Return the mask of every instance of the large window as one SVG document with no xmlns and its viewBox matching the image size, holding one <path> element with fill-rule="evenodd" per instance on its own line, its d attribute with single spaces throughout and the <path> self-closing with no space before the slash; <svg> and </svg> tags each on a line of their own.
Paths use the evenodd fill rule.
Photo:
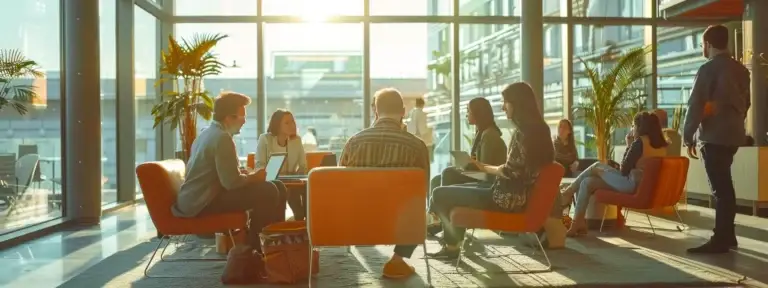
<svg viewBox="0 0 768 288">
<path fill-rule="evenodd" d="M 134 80 L 135 122 L 136 135 L 135 142 L 135 160 L 137 165 L 144 162 L 156 160 L 156 133 L 153 127 L 154 121 L 150 111 L 157 100 L 154 83 L 157 75 L 159 50 L 157 33 L 158 23 L 157 19 L 139 7 L 135 7 L 134 24 L 134 52 L 135 62 L 134 69 L 135 73 Z M 139 185 L 136 185 L 136 192 L 140 193 Z"/>
<path fill-rule="evenodd" d="M 370 0 L 370 15 L 387 15 L 420 16 L 428 15 L 433 16 L 437 15 L 442 16 L 452 16 L 452 5 L 453 1 L 435 0 L 423 0 L 419 1 L 403 0 Z"/>
<path fill-rule="evenodd" d="M 0 20 L 0 52 L 0 58 L 8 58 L 13 53 L 19 53 L 38 64 L 36 68 L 42 73 L 42 78 L 24 77 L 13 81 L 10 85 L 31 85 L 38 97 L 20 101 L 29 111 L 22 115 L 9 105 L 1 107 L 0 118 L 0 235 L 24 226 L 35 224 L 61 216 L 61 206 L 64 192 L 61 185 L 62 155 L 61 137 L 62 121 L 61 117 L 62 99 L 60 91 L 61 78 L 60 55 L 60 17 L 59 0 L 40 0 L 36 1 L 9 1 L 3 4 L 5 15 Z M 12 93 L 2 95 L 11 98 L 18 94 Z"/>
<path fill-rule="evenodd" d="M 269 121 L 272 113 L 277 109 L 287 109 L 293 113 L 300 135 L 304 135 L 310 127 L 315 127 L 317 134 L 318 149 L 340 152 L 347 138 L 363 129 L 363 92 L 362 73 L 363 69 L 362 36 L 362 24 L 267 24 L 264 31 L 265 43 L 265 70 L 267 113 L 265 121 Z"/>
<path fill-rule="evenodd" d="M 578 106 L 582 101 L 582 95 L 591 86 L 591 82 L 585 74 L 583 60 L 600 71 L 613 67 L 618 59 L 626 51 L 633 48 L 640 48 L 645 46 L 646 42 L 643 31 L 647 28 L 643 26 L 604 26 L 576 25 L 574 29 L 575 33 L 574 38 L 573 77 L 573 92 L 574 106 Z M 574 135 L 577 142 L 580 156 L 585 158 L 594 157 L 596 152 L 593 147 L 592 132 L 586 125 L 580 114 L 575 114 L 574 129 Z M 613 143 L 622 144 L 627 129 L 617 129 Z M 647 100 L 650 91 L 637 91 L 638 95 Z M 636 86 L 640 89 L 648 84 L 643 82 L 638 82 Z M 645 106 L 648 104 L 640 102 L 636 105 Z"/>
<path fill-rule="evenodd" d="M 117 150 L 116 138 L 117 134 L 116 111 L 116 7 L 116 1 L 112 0 L 99 0 L 100 62 L 101 115 L 102 137 L 101 149 L 102 153 L 102 204 L 117 203 Z"/>
<path fill-rule="evenodd" d="M 471 126 L 467 120 L 467 103 L 472 99 L 478 97 L 485 98 L 490 101 L 498 124 L 501 128 L 504 140 L 508 140 L 510 131 L 509 122 L 505 120 L 502 104 L 501 92 L 505 86 L 513 82 L 520 81 L 521 77 L 520 64 L 521 66 L 520 25 L 504 25 L 499 27 L 493 24 L 465 24 L 460 26 L 460 88 L 460 117 L 462 133 L 461 142 L 461 150 L 470 151 L 474 139 L 475 127 Z M 495 28 L 496 32 L 488 31 Z"/>
<path fill-rule="evenodd" d="M 340 15 L 349 16 L 363 16 L 364 2 L 359 0 L 327 0 L 323 1 L 311 0 L 262 0 L 263 15 L 287 15 L 302 16 L 306 21 L 317 22 L 322 21 L 328 17 Z"/>
<path fill-rule="evenodd" d="M 566 1 L 572 1 L 572 15 L 576 17 L 613 17 L 636 18 L 646 18 L 651 16 L 647 8 L 649 1 L 656 1 L 654 0 L 563 0 Z"/>
<path fill-rule="evenodd" d="M 195 34 L 199 33 L 212 35 L 217 34 L 228 36 L 220 41 L 212 51 L 225 66 L 219 75 L 207 77 L 203 84 L 205 89 L 214 97 L 225 91 L 232 91 L 242 93 L 252 98 L 253 104 L 248 107 L 247 120 L 239 135 L 234 137 L 239 155 L 244 156 L 251 152 L 255 152 L 258 136 L 256 119 L 258 106 L 255 102 L 257 94 L 257 40 L 256 36 L 257 30 L 257 24 L 242 23 L 244 24 L 177 24 L 175 28 L 177 40 L 184 39 L 191 40 Z M 198 128 L 202 129 L 210 124 L 199 118 Z M 179 136 L 176 143 L 180 145 Z"/>
<path fill-rule="evenodd" d="M 371 94 L 382 88 L 393 87 L 399 90 L 404 98 L 406 110 L 406 121 L 409 121 L 410 115 L 415 107 L 416 99 L 423 99 L 426 103 L 424 109 L 428 114 L 428 126 L 431 133 L 424 139 L 430 149 L 434 149 L 431 166 L 431 175 L 438 175 L 450 162 L 450 122 L 451 102 L 448 82 L 449 70 L 446 74 L 446 65 L 441 66 L 436 63 L 449 55 L 440 51 L 439 39 L 435 39 L 428 37 L 429 24 L 423 23 L 407 24 L 371 24 Z M 409 12 L 419 13 L 412 7 Z"/>
<path fill-rule="evenodd" d="M 181 16 L 213 15 L 218 16 L 252 16 L 257 14 L 257 0 L 172 0 L 175 1 L 174 6 L 175 14 Z"/>
<path fill-rule="evenodd" d="M 667 110 L 669 119 L 668 123 L 672 123 L 671 119 L 674 109 L 687 103 L 697 70 L 707 60 L 702 54 L 702 49 L 699 45 L 705 27 L 659 27 L 657 31 L 658 39 L 657 52 L 658 66 L 657 70 L 658 88 L 657 92 L 658 98 L 658 107 Z"/>
<path fill-rule="evenodd" d="M 562 31 L 565 31 L 567 25 L 555 24 L 546 24 L 543 31 L 544 51 L 543 50 L 544 62 L 544 86 L 543 105 L 544 113 L 547 118 L 563 118 L 563 82 L 562 47 L 563 42 Z"/>
</svg>

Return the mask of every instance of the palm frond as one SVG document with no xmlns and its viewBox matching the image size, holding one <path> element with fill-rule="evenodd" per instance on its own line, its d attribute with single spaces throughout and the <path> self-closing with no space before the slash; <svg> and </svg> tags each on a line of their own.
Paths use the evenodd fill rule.
<svg viewBox="0 0 768 288">
<path fill-rule="evenodd" d="M 612 149 L 612 135 L 617 128 L 625 127 L 631 123 L 633 116 L 632 107 L 643 98 L 638 87 L 639 82 L 650 76 L 647 69 L 645 56 L 653 51 L 653 46 L 630 49 L 618 57 L 599 57 L 602 62 L 595 63 L 579 58 L 583 68 L 583 72 L 591 85 L 582 93 L 581 101 L 574 106 L 574 116 L 583 118 L 586 123 L 594 132 L 596 145 L 598 149 L 598 158 L 605 160 L 610 156 Z"/>
<path fill-rule="evenodd" d="M 35 78 L 40 78 L 44 77 L 43 72 L 39 70 L 39 65 L 34 61 L 26 57 L 20 50 L 14 49 L 0 49 L 0 112 L 8 105 L 22 115 L 28 112 L 26 105 L 37 97 L 34 85 L 23 83 L 26 82 L 30 82 Z M 18 81 L 22 83 L 15 83 Z"/>
</svg>

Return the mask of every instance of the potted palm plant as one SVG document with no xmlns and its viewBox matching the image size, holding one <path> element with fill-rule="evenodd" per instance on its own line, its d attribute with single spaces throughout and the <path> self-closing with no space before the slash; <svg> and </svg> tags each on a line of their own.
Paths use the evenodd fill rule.
<svg viewBox="0 0 768 288">
<path fill-rule="evenodd" d="M 195 34 L 189 42 L 185 39 L 178 41 L 171 35 L 168 40 L 169 44 L 167 50 L 161 52 L 160 75 L 154 86 L 170 83 L 172 89 L 163 92 L 161 102 L 155 105 L 151 111 L 154 118 L 154 128 L 164 123 L 174 130 L 178 128 L 182 146 L 181 156 L 184 161 L 188 160 L 191 147 L 197 133 L 197 123 L 198 117 L 209 121 L 212 115 L 213 101 L 208 91 L 204 89 L 203 81 L 205 77 L 220 74 L 222 69 L 225 65 L 219 61 L 217 55 L 213 54 L 212 49 L 227 35 L 215 34 Z"/>
<path fill-rule="evenodd" d="M 641 48 L 634 48 L 617 57 L 600 57 L 599 63 L 589 62 L 579 58 L 584 68 L 583 72 L 589 80 L 591 85 L 582 94 L 581 101 L 574 106 L 574 115 L 583 119 L 593 131 L 598 160 L 605 163 L 610 159 L 612 152 L 612 142 L 615 129 L 628 126 L 631 122 L 633 117 L 631 109 L 642 96 L 641 89 L 637 87 L 638 81 L 653 75 L 646 70 L 645 56 L 653 51 L 652 46 Z"/>
<path fill-rule="evenodd" d="M 38 63 L 26 57 L 20 50 L 12 49 L 0 49 L 0 111 L 9 106 L 22 116 L 28 112 L 26 104 L 37 98 L 34 84 L 18 83 L 20 79 L 40 78 L 45 76 L 39 69 Z"/>
</svg>

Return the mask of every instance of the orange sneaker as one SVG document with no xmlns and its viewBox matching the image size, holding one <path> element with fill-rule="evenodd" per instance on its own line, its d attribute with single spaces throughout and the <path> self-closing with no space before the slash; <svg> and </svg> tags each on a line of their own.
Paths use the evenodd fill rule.
<svg viewBox="0 0 768 288">
<path fill-rule="evenodd" d="M 411 266 L 401 259 L 391 259 L 384 265 L 383 272 L 383 276 L 387 278 L 400 279 L 409 277 L 415 273 L 415 269 Z"/>
</svg>

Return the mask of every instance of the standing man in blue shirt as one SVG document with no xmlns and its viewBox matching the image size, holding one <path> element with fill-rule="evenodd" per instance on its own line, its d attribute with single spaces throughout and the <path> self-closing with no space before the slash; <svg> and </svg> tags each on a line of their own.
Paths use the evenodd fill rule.
<svg viewBox="0 0 768 288">
<path fill-rule="evenodd" d="M 688 253 L 701 253 L 706 254 L 727 253 L 730 249 L 738 246 L 734 229 L 735 208 L 735 192 L 731 172 L 731 166 L 738 147 L 746 143 L 745 119 L 751 104 L 750 97 L 750 72 L 739 62 L 731 57 L 728 48 L 729 30 L 723 25 L 715 25 L 707 28 L 704 33 L 702 42 L 703 54 L 708 60 L 699 69 L 689 98 L 683 133 L 683 140 L 688 150 L 688 156 L 698 160 L 696 149 L 699 144 L 707 176 L 716 201 L 716 213 L 714 234 L 708 242 L 698 247 L 688 249 Z M 693 136 L 698 133 L 698 140 Z"/>
</svg>

